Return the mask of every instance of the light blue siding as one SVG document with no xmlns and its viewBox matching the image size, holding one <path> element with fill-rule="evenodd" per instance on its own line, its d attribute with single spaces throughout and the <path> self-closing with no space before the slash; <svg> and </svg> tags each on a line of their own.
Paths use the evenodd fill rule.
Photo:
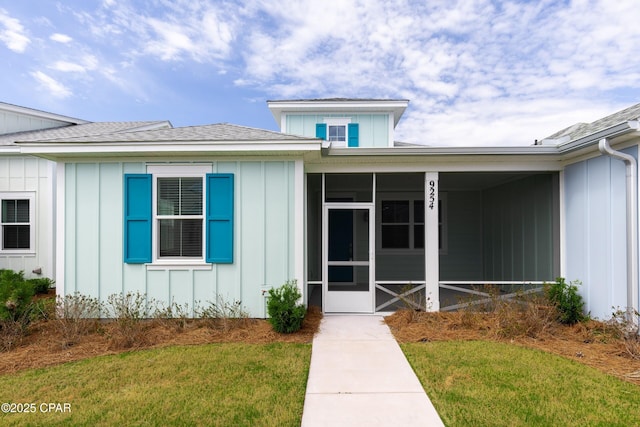
<svg viewBox="0 0 640 427">
<path fill-rule="evenodd" d="M 323 123 L 324 119 L 330 117 L 342 118 L 347 117 L 351 118 L 352 123 L 359 123 L 359 147 L 387 147 L 390 145 L 389 140 L 390 131 L 389 126 L 389 114 L 288 114 L 284 132 L 307 137 L 316 137 L 316 123 Z"/>
<path fill-rule="evenodd" d="M 594 158 L 567 166 L 564 175 L 565 190 L 564 202 L 565 206 L 566 274 L 567 280 L 580 280 L 582 284 L 580 291 L 585 300 L 586 308 L 594 316 L 600 318 L 610 318 L 614 307 L 627 307 L 626 294 L 626 174 L 624 163 L 604 156 Z M 633 147 L 623 151 L 637 157 L 637 148 Z"/>
<path fill-rule="evenodd" d="M 234 262 L 230 264 L 209 264 L 198 268 L 191 266 L 165 267 L 123 263 L 123 181 L 125 173 L 146 173 L 145 163 L 95 163 L 67 164 L 65 170 L 65 294 L 77 292 L 106 300 L 111 293 L 143 292 L 148 298 L 170 303 L 188 304 L 191 311 L 196 303 L 216 302 L 218 295 L 227 302 L 241 301 L 252 317 L 265 316 L 264 298 L 261 293 L 262 285 L 277 286 L 294 277 L 294 240 L 294 161 L 233 161 L 213 162 L 213 173 L 234 173 L 236 191 L 235 195 Z"/>
</svg>

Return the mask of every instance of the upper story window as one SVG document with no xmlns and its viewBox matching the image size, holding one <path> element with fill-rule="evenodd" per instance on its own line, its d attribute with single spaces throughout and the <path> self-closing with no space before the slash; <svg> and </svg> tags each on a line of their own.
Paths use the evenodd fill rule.
<svg viewBox="0 0 640 427">
<path fill-rule="evenodd" d="M 328 140 L 333 141 L 346 142 L 346 125 L 328 125 Z"/>
<path fill-rule="evenodd" d="M 329 141 L 333 147 L 359 147 L 359 123 L 351 123 L 351 118 L 346 117 L 331 118 L 324 118 L 324 123 L 316 123 L 316 137 Z"/>
<path fill-rule="evenodd" d="M 35 239 L 34 230 L 34 193 L 17 192 L 15 193 L 9 192 L 7 193 L 0 193 L 1 224 L 0 222 L 1 249 L 4 251 L 29 252 L 34 250 Z"/>
</svg>

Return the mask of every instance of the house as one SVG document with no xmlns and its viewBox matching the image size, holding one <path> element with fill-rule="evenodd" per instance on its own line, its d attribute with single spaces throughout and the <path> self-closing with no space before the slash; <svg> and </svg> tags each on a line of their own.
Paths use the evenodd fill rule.
<svg viewBox="0 0 640 427">
<path fill-rule="evenodd" d="M 227 124 L 172 128 L 130 129 L 91 135 L 16 140 L 22 156 L 35 156 L 56 163 L 56 278 L 60 295 L 78 292 L 104 299 L 112 293 L 139 292 L 157 300 L 193 306 L 204 301 L 239 301 L 255 317 L 266 316 L 264 290 L 295 278 L 307 304 L 319 304 L 325 312 L 373 313 L 394 310 L 405 300 L 423 300 L 430 310 L 455 310 L 461 298 L 487 296 L 478 286 L 492 283 L 506 292 L 531 291 L 559 276 L 581 281 L 587 308 L 596 317 L 609 317 L 612 306 L 638 308 L 637 249 L 637 222 L 637 187 L 624 190 L 637 184 L 636 160 L 638 155 L 640 104 L 593 123 L 573 126 L 529 147 L 436 147 L 397 143 L 393 133 L 410 101 L 404 99 L 331 99 L 267 101 L 281 133 Z"/>
<path fill-rule="evenodd" d="M 148 127 L 167 126 L 166 122 L 92 123 L 86 120 L 79 119 L 0 102 L 0 269 L 11 269 L 24 272 L 27 277 L 56 277 L 56 216 L 56 163 L 45 158 L 22 154 L 15 141 L 44 140 L 69 136 L 86 136 Z"/>
</svg>

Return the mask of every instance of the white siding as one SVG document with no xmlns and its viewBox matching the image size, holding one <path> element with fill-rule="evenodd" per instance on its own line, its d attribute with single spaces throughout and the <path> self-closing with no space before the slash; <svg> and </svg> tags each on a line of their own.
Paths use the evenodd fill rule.
<svg viewBox="0 0 640 427">
<path fill-rule="evenodd" d="M 61 121 L 32 116 L 25 114 L 21 114 L 9 111 L 4 111 L 0 110 L 0 134 L 19 132 L 24 131 L 46 129 L 67 125 L 70 123 Z"/>
<path fill-rule="evenodd" d="M 18 271 L 24 271 L 27 277 L 39 277 L 31 272 L 38 267 L 42 270 L 42 277 L 47 277 L 55 279 L 54 240 L 54 178 L 55 165 L 49 161 L 28 156 L 6 156 L 0 158 L 0 192 L 33 192 L 35 196 L 35 247 L 33 253 L 23 254 L 14 254 L 0 251 L 0 268 L 11 269 Z"/>
</svg>

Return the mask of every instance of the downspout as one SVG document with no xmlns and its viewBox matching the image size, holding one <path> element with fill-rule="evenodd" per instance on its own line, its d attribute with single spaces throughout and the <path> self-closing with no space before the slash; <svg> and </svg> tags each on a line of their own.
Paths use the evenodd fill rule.
<svg viewBox="0 0 640 427">
<path fill-rule="evenodd" d="M 638 313 L 638 216 L 637 163 L 635 158 L 628 154 L 612 149 L 606 137 L 599 140 L 599 149 L 601 153 L 624 162 L 626 166 L 626 197 L 627 261 L 627 320 L 637 325 L 639 319 L 634 315 Z"/>
</svg>

